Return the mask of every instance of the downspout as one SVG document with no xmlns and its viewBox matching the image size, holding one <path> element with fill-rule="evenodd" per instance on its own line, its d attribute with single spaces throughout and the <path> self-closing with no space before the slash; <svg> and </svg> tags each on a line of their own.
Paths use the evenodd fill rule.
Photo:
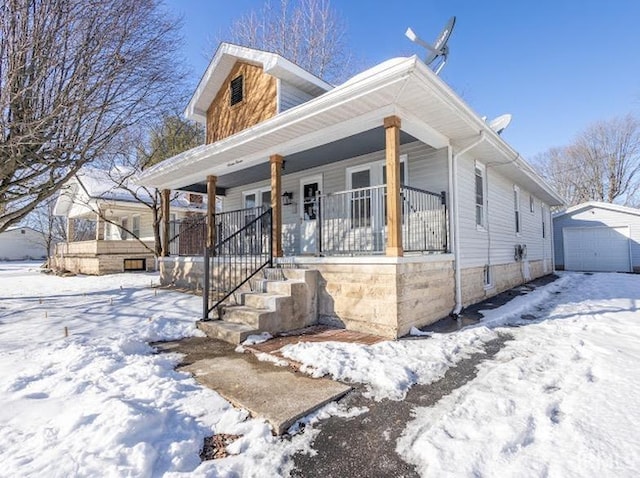
<svg viewBox="0 0 640 478">
<path fill-rule="evenodd" d="M 551 244 L 551 269 L 552 269 L 551 273 L 556 273 L 556 260 L 555 256 L 556 250 L 555 246 L 554 229 L 553 214 L 551 211 L 551 207 L 549 204 L 548 209 L 548 213 L 550 221 L 549 228 L 549 236 Z"/>
<path fill-rule="evenodd" d="M 458 174 L 458 158 L 477 146 L 485 140 L 485 132 L 480 130 L 479 138 L 471 144 L 452 155 L 450 154 L 451 161 L 449 170 L 452 175 L 453 194 L 451 194 L 454 212 L 453 231 L 453 239 L 455 270 L 454 268 L 455 282 L 455 308 L 452 314 L 457 317 L 460 313 L 463 307 L 462 302 L 461 275 L 460 252 L 459 217 Z M 451 146 L 448 151 L 451 153 Z"/>
</svg>

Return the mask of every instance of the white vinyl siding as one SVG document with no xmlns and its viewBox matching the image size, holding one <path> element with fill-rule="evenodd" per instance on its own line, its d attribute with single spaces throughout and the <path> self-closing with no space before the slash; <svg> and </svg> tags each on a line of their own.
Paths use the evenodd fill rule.
<svg viewBox="0 0 640 478">
<path fill-rule="evenodd" d="M 521 214 L 521 234 L 516 236 L 514 226 L 514 183 L 500 174 L 498 168 L 487 167 L 485 173 L 486 193 L 486 230 L 478 229 L 476 225 L 475 196 L 475 171 L 476 159 L 467 154 L 458 160 L 458 184 L 460 207 L 459 215 L 461 258 L 461 268 L 482 267 L 489 263 L 493 266 L 514 262 L 514 249 L 516 244 L 523 244 L 527 246 L 527 261 L 551 259 L 551 245 L 550 233 L 543 239 L 541 233 L 541 207 L 536 207 L 534 213 Z M 491 163 L 491 158 L 480 158 L 487 164 Z M 522 194 L 530 194 L 523 187 L 519 186 Z M 540 201 L 547 211 L 549 206 Z M 491 249 L 489 254 L 489 237 Z"/>
<path fill-rule="evenodd" d="M 299 195 L 300 179 L 306 177 L 317 175 L 322 175 L 323 193 L 330 193 L 348 190 L 346 168 L 385 160 L 385 151 L 383 150 L 342 161 L 290 174 L 283 172 L 282 183 L 282 191 L 294 191 L 292 205 L 282 207 L 283 221 L 283 226 L 285 237 L 283 247 L 286 254 L 297 253 L 299 245 L 293 241 L 297 240 L 300 217 L 299 209 L 301 201 Z M 414 142 L 401 146 L 400 153 L 407 156 L 407 185 L 437 193 L 444 191 L 448 193 L 447 153 L 446 149 L 436 150 L 420 142 Z M 263 181 L 227 190 L 224 205 L 225 211 L 237 210 L 243 207 L 243 193 L 262 188 L 269 188 L 270 180 L 266 179 Z"/>
<path fill-rule="evenodd" d="M 313 99 L 313 96 L 303 91 L 291 84 L 283 80 L 279 80 L 278 101 L 278 112 L 282 112 Z"/>
<path fill-rule="evenodd" d="M 629 226 L 630 248 L 632 267 L 636 269 L 640 268 L 640 214 L 632 214 L 620 211 L 616 211 L 595 206 L 589 206 L 582 209 L 557 217 L 553 218 L 553 232 L 555 244 L 555 260 L 557 265 L 564 267 L 565 263 L 564 258 L 563 228 L 588 227 L 593 226 L 598 227 L 605 226 L 612 227 Z"/>
</svg>

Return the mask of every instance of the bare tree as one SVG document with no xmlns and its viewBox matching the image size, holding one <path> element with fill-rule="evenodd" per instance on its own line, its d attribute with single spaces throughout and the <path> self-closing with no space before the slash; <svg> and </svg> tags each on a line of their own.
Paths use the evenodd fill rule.
<svg viewBox="0 0 640 478">
<path fill-rule="evenodd" d="M 353 74 L 353 58 L 348 48 L 346 35 L 347 27 L 345 22 L 331 5 L 330 0 L 267 0 L 263 7 L 257 10 L 253 10 L 239 18 L 231 25 L 228 35 L 230 41 L 240 45 L 277 53 L 317 76 L 331 82 L 341 82 Z"/>
<path fill-rule="evenodd" d="M 633 204 L 637 202 L 640 191 L 640 121 L 631 114 L 606 121 L 600 121 L 590 126 L 576 137 L 571 145 L 560 148 L 553 148 L 538 157 L 537 161 L 542 173 L 555 187 L 570 206 L 591 200 L 614 203 Z"/>
<path fill-rule="evenodd" d="M 175 52 L 179 44 L 177 23 L 165 15 L 158 0 L 0 0 L 0 232 L 24 218 L 42 201 L 52 195 L 85 164 L 102 155 L 116 137 L 123 131 L 150 118 L 161 116 L 161 111 L 174 102 L 177 82 L 181 82 L 182 72 L 178 69 Z"/>
<path fill-rule="evenodd" d="M 152 216 L 154 243 L 151 247 L 130 228 L 110 218 L 104 209 L 97 206 L 91 197 L 84 205 L 89 208 L 104 222 L 112 225 L 140 243 L 150 252 L 159 257 L 162 250 L 160 229 L 162 220 L 161 195 L 160 190 L 138 184 L 134 179 L 143 169 L 194 147 L 204 143 L 204 130 L 201 125 L 188 121 L 174 114 L 166 116 L 163 120 L 148 131 L 133 129 L 122 135 L 118 139 L 111 147 L 106 159 L 102 158 L 99 163 L 104 173 L 104 178 L 108 185 L 100 199 L 107 199 L 125 194 L 127 200 L 143 205 Z M 78 181 L 90 197 L 89 191 L 82 179 L 82 175 L 77 175 Z M 175 192 L 170 199 L 175 200 L 179 196 Z"/>
</svg>

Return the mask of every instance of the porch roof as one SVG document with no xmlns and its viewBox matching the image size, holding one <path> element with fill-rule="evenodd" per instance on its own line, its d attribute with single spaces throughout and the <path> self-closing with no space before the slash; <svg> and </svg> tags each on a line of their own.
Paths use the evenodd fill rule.
<svg viewBox="0 0 640 478">
<path fill-rule="evenodd" d="M 343 140 L 361 145 L 374 134 L 384 137 L 381 126 L 385 117 L 395 114 L 402 119 L 403 142 L 416 139 L 435 148 L 451 146 L 455 152 L 483 134 L 485 139 L 474 151 L 474 156 L 490 158 L 499 167 L 501 172 L 524 186 L 537 196 L 553 205 L 562 204 L 562 200 L 527 163 L 436 75 L 416 56 L 389 60 L 356 76 L 322 95 L 218 142 L 197 147 L 160 163 L 145 171 L 138 179 L 142 184 L 165 189 L 187 189 L 196 190 L 209 174 L 217 176 L 219 187 L 228 182 L 228 187 L 252 182 L 252 174 L 246 174 L 250 168 L 257 172 L 268 164 L 270 155 L 277 154 L 285 156 L 287 172 L 315 167 L 307 161 L 308 155 L 298 153 L 312 152 L 316 148 Z"/>
</svg>

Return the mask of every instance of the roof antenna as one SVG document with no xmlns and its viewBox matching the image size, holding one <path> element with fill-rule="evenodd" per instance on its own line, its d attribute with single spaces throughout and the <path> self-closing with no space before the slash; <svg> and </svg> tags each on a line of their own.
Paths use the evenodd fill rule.
<svg viewBox="0 0 640 478">
<path fill-rule="evenodd" d="M 447 43 L 455 24 L 456 17 L 452 16 L 449 20 L 442 31 L 436 39 L 433 45 L 426 42 L 417 36 L 410 27 L 406 30 L 405 35 L 413 42 L 421 46 L 427 50 L 427 55 L 424 61 L 428 66 L 433 66 L 433 70 L 437 76 L 447 61 L 449 50 Z"/>
</svg>

